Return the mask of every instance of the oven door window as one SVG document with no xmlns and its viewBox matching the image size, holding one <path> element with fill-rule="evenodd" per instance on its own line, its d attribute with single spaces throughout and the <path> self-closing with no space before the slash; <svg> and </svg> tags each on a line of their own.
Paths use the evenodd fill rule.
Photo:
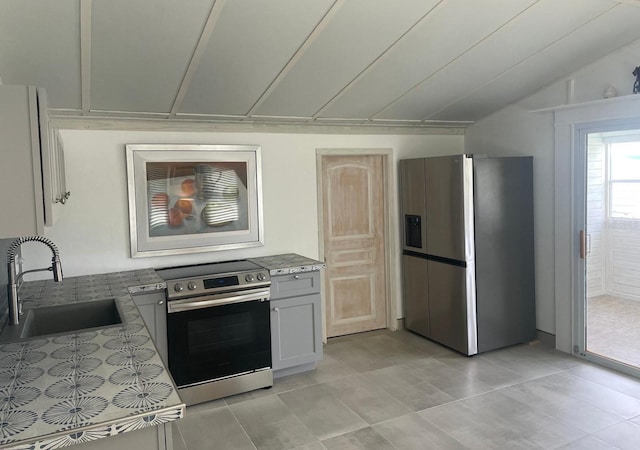
<svg viewBox="0 0 640 450">
<path fill-rule="evenodd" d="M 270 307 L 268 301 L 252 301 L 168 314 L 169 367 L 177 386 L 185 386 L 263 368 L 271 367 Z"/>
</svg>

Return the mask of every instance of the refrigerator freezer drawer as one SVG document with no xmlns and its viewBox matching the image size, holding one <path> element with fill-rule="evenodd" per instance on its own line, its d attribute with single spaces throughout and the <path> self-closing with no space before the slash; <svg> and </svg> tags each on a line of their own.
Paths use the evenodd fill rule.
<svg viewBox="0 0 640 450">
<path fill-rule="evenodd" d="M 461 267 L 432 261 L 428 261 L 429 305 L 429 310 L 431 339 L 467 355 L 477 354 L 477 325 L 475 311 L 475 291 L 473 275 L 474 267 Z"/>
<path fill-rule="evenodd" d="M 428 261 L 422 258 L 403 255 L 403 270 L 404 294 L 405 316 L 405 327 L 414 332 L 426 337 L 430 337 L 429 310 L 429 290 L 427 273 L 428 269 Z"/>
</svg>

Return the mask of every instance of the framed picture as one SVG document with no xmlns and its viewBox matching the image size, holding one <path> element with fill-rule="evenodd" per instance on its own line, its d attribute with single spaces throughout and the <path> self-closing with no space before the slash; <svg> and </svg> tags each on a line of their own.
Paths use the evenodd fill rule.
<svg viewBox="0 0 640 450">
<path fill-rule="evenodd" d="M 248 145 L 176 145 L 130 144 L 126 146 L 131 253 L 132 257 L 158 256 L 233 249 L 263 245 L 260 147 Z"/>
</svg>

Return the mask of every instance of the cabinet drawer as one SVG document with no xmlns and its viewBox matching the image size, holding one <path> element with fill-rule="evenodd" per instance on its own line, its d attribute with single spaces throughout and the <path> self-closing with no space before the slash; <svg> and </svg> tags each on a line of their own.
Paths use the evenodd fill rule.
<svg viewBox="0 0 640 450">
<path fill-rule="evenodd" d="M 271 279 L 271 292 L 270 290 L 271 299 L 276 299 L 318 293 L 320 292 L 320 271 L 314 271 L 312 272 L 302 272 L 284 275 L 272 276 Z"/>
</svg>

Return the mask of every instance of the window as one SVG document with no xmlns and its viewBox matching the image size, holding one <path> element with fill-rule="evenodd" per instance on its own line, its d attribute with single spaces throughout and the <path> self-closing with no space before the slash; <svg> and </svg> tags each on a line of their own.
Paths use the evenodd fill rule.
<svg viewBox="0 0 640 450">
<path fill-rule="evenodd" d="M 612 143 L 609 147 L 610 169 L 610 218 L 621 218 L 640 219 L 640 142 L 626 142 Z"/>
</svg>

